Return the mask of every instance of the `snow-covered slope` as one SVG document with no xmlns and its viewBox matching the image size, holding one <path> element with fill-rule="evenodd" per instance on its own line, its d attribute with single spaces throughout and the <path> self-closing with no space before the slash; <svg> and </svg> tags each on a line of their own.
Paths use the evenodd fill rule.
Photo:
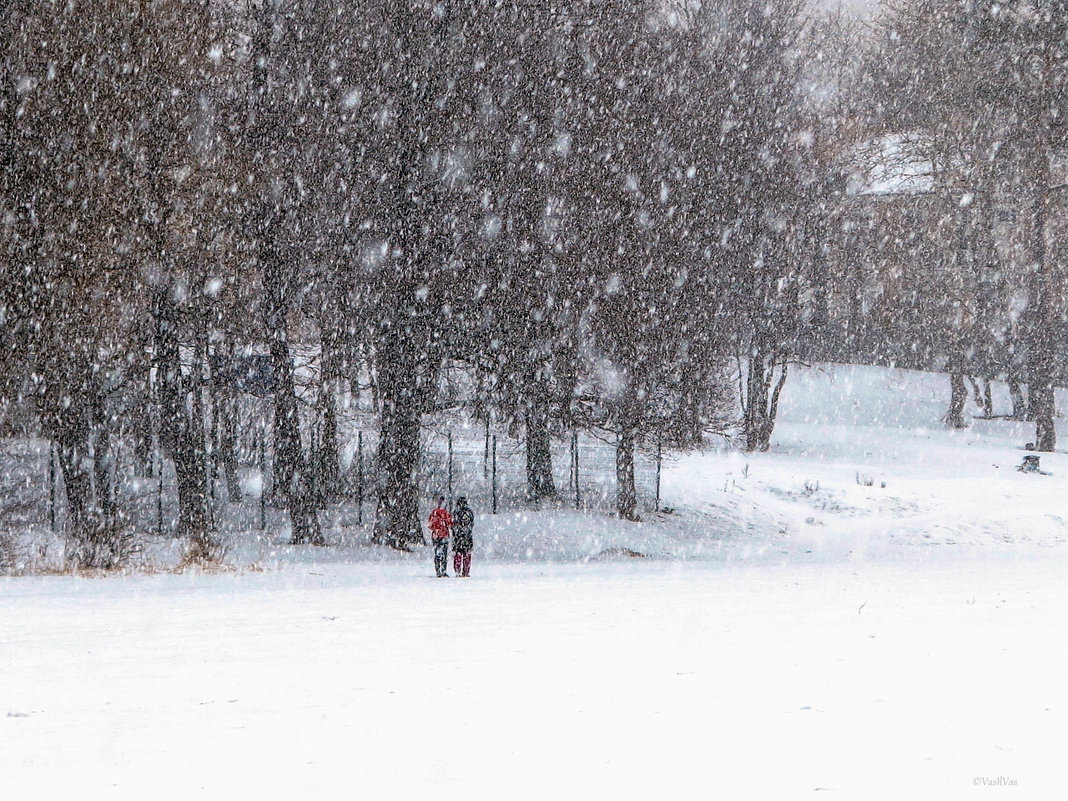
<svg viewBox="0 0 1068 801">
<path fill-rule="evenodd" d="M 1034 430 L 1031 424 L 999 419 L 973 419 L 968 430 L 949 430 L 940 422 L 948 401 L 948 381 L 944 376 L 867 367 L 825 365 L 798 371 L 787 386 L 771 452 L 763 454 L 695 454 L 679 458 L 668 473 L 666 502 L 704 510 L 716 526 L 735 525 L 734 540 L 770 538 L 788 553 L 807 552 L 826 557 L 875 555 L 911 549 L 962 546 L 996 549 L 1063 546 L 1068 538 L 1068 456 L 1062 453 L 1040 455 L 1044 475 L 1018 472 Z M 1008 411 L 1007 389 L 995 386 L 995 411 Z M 1068 432 L 1060 422 L 1062 438 Z"/>
</svg>

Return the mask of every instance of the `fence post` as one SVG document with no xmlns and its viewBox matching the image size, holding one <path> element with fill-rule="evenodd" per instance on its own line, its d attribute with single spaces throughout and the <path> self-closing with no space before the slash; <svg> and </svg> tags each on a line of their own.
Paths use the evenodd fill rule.
<svg viewBox="0 0 1068 801">
<path fill-rule="evenodd" d="M 497 514 L 498 505 L 497 486 L 497 438 L 495 434 L 492 439 L 492 513 Z"/>
<path fill-rule="evenodd" d="M 55 446 L 54 441 L 50 440 L 49 465 L 49 503 L 50 509 L 49 513 L 50 519 L 50 526 L 53 533 L 56 529 L 56 477 Z"/>
<path fill-rule="evenodd" d="M 266 493 L 267 489 L 266 470 L 266 452 L 265 443 L 267 438 L 266 433 L 266 427 L 264 424 L 260 441 L 259 463 L 261 476 L 260 499 L 260 529 L 266 532 Z"/>
<path fill-rule="evenodd" d="M 157 516 L 157 535 L 162 538 L 163 532 L 163 460 L 159 450 L 159 444 L 157 439 L 156 459 L 157 467 L 157 491 L 156 496 Z"/>
<path fill-rule="evenodd" d="M 575 461 L 574 454 L 574 432 L 571 438 L 569 438 L 569 463 L 568 486 L 568 491 L 573 493 L 575 485 L 575 476 L 574 465 Z"/>
<path fill-rule="evenodd" d="M 308 467 L 308 478 L 309 492 L 316 509 L 325 508 L 320 497 L 318 476 L 319 470 L 317 425 L 318 421 L 318 413 L 312 420 L 310 435 Z"/>
<path fill-rule="evenodd" d="M 660 508 L 661 486 L 662 449 L 662 444 L 659 436 L 657 441 L 656 462 L 656 487 L 655 510 L 658 513 Z"/>
<path fill-rule="evenodd" d="M 120 490 L 120 472 L 122 455 L 120 446 L 117 442 L 114 447 L 114 457 L 112 460 L 112 466 L 109 489 L 110 495 L 110 504 L 113 516 L 118 516 L 118 508 L 117 503 Z"/>
<path fill-rule="evenodd" d="M 575 509 L 581 509 L 581 500 L 579 482 L 580 473 L 579 470 L 579 443 L 577 431 L 574 431 L 572 438 L 573 472 L 574 477 Z"/>
<path fill-rule="evenodd" d="M 363 438 L 362 431 L 358 431 L 358 437 L 357 460 L 357 492 L 358 514 L 358 524 L 362 526 L 363 520 L 364 487 L 363 464 Z"/>
<path fill-rule="evenodd" d="M 210 462 L 211 498 L 213 505 L 218 502 L 217 486 L 219 482 L 220 423 L 219 402 L 215 375 L 211 368 L 211 360 L 209 355 L 209 363 L 210 385 L 209 391 L 212 420 L 210 428 L 211 432 L 210 443 L 211 453 Z"/>
</svg>

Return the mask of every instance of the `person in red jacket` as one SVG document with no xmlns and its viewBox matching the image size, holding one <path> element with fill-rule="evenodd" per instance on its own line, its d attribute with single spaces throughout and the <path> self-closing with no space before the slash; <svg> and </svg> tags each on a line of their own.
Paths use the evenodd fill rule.
<svg viewBox="0 0 1068 801">
<path fill-rule="evenodd" d="M 436 509 L 431 512 L 428 520 L 434 549 L 434 564 L 437 577 L 447 577 L 447 564 L 449 539 L 453 521 L 451 516 L 445 505 L 445 497 L 440 495 Z"/>
</svg>

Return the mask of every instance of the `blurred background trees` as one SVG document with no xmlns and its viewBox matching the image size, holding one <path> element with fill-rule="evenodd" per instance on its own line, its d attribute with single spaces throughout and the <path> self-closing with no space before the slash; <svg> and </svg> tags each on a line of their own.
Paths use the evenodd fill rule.
<svg viewBox="0 0 1068 801">
<path fill-rule="evenodd" d="M 194 0 L 11 1 L 0 19 L 0 236 L 0 388 L 5 403 L 33 413 L 32 429 L 55 443 L 66 496 L 72 560 L 92 566 L 122 563 L 133 535 L 115 491 L 117 446 L 130 444 L 137 472 L 161 478 L 160 447 L 179 488 L 177 526 L 193 560 L 213 559 L 221 547 L 211 494 L 221 474 L 231 503 L 241 500 L 240 460 L 271 460 L 274 502 L 288 510 L 292 543 L 323 543 L 319 510 L 343 494 L 343 408 L 370 390 L 378 437 L 367 488 L 375 502 L 374 541 L 401 549 L 422 541 L 418 478 L 427 416 L 452 411 L 512 434 L 524 449 L 527 499 L 553 500 L 553 444 L 579 428 L 600 433 L 616 448 L 617 514 L 638 518 L 634 455 L 642 449 L 699 447 L 709 432 L 733 434 L 743 449 L 768 449 L 790 363 L 805 359 L 881 361 L 951 373 L 947 423 L 963 426 L 970 378 L 988 415 L 990 380 L 1026 387 L 1039 450 L 1055 448 L 1053 389 L 1062 379 L 1065 284 L 1062 203 L 1067 13 L 1062 3 L 904 0 L 869 25 L 784 0 L 687 4 L 568 0 L 562 3 L 267 0 L 239 4 Z"/>
</svg>

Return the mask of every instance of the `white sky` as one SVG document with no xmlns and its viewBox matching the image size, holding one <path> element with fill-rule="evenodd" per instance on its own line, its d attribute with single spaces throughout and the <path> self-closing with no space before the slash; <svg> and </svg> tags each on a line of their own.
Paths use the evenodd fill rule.
<svg viewBox="0 0 1068 801">
<path fill-rule="evenodd" d="M 880 0 L 815 0 L 826 9 L 834 9 L 840 6 L 851 13 L 859 17 L 872 17 L 877 11 L 880 4 Z"/>
</svg>

